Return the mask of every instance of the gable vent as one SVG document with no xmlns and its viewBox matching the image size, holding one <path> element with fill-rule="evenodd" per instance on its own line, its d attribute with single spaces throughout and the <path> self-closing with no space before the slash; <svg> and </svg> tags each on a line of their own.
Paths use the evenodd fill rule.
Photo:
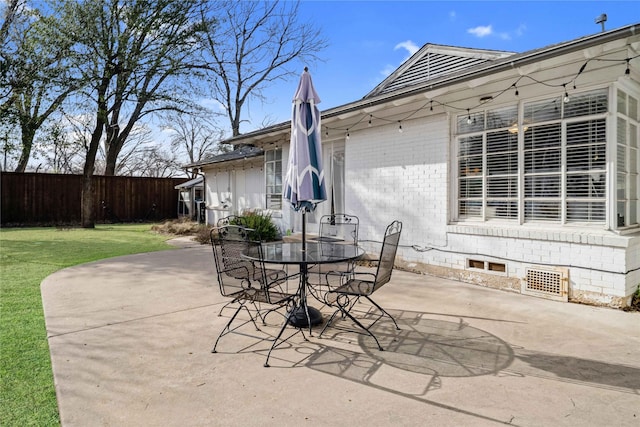
<svg viewBox="0 0 640 427">
<path fill-rule="evenodd" d="M 429 52 L 422 58 L 414 64 L 402 74 L 380 91 L 380 93 L 388 93 L 401 88 L 416 85 L 449 74 L 487 62 L 487 59 L 470 57 L 459 57 L 450 55 L 434 53 Z"/>
<path fill-rule="evenodd" d="M 521 291 L 524 294 L 546 298 L 566 302 L 568 301 L 568 269 L 558 267 L 551 269 L 529 268 L 526 271 L 526 276 L 523 281 Z"/>
</svg>

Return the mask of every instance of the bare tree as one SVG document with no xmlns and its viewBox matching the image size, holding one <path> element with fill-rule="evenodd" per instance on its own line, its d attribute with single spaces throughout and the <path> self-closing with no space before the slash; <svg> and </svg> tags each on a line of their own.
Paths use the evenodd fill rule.
<svg viewBox="0 0 640 427">
<path fill-rule="evenodd" d="M 42 129 L 41 136 L 36 141 L 33 158 L 43 160 L 45 170 L 54 173 L 73 174 L 82 172 L 82 161 L 84 157 L 83 145 L 79 144 L 77 139 L 73 139 L 73 133 L 69 131 L 69 126 L 64 126 L 62 121 L 58 121 L 50 124 Z"/>
<path fill-rule="evenodd" d="M 148 144 L 132 152 L 126 157 L 126 161 L 119 164 L 119 175 L 140 176 L 163 178 L 173 177 L 183 174 L 178 157 L 175 152 L 163 148 L 157 144 Z"/>
<path fill-rule="evenodd" d="M 225 106 L 233 136 L 239 135 L 243 108 L 250 97 L 263 101 L 262 91 L 268 86 L 279 80 L 285 80 L 300 72 L 294 69 L 295 64 L 318 61 L 317 54 L 325 48 L 328 43 L 321 36 L 320 30 L 310 23 L 299 22 L 297 2 L 263 1 L 243 1 L 225 0 L 215 2 L 215 10 L 220 11 L 216 25 L 210 29 L 205 40 L 205 68 L 217 78 L 213 81 L 214 91 L 213 95 L 218 102 Z"/>
<path fill-rule="evenodd" d="M 163 130 L 171 132 L 170 141 L 172 151 L 184 159 L 189 163 L 195 163 L 202 160 L 209 155 L 217 154 L 224 151 L 224 147 L 220 147 L 220 141 L 224 140 L 225 131 L 219 127 L 207 114 L 202 113 L 200 114 L 170 114 L 166 119 L 167 124 L 163 126 Z"/>
</svg>

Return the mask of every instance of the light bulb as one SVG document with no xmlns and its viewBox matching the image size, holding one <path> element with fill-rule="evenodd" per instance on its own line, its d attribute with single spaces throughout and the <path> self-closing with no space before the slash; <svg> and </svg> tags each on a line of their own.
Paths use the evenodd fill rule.
<svg viewBox="0 0 640 427">
<path fill-rule="evenodd" d="M 350 139 L 350 135 L 348 129 L 346 135 L 346 140 L 349 140 Z"/>
<path fill-rule="evenodd" d="M 564 103 L 568 103 L 570 102 L 570 98 L 567 92 L 566 88 L 566 84 L 563 84 L 564 92 L 564 96 L 563 101 Z"/>
<path fill-rule="evenodd" d="M 372 116 L 371 114 L 368 122 L 368 126 L 371 127 L 372 125 Z"/>
<path fill-rule="evenodd" d="M 402 133 L 403 131 L 402 125 L 400 121 L 399 122 L 399 127 L 398 129 L 399 133 Z"/>
</svg>

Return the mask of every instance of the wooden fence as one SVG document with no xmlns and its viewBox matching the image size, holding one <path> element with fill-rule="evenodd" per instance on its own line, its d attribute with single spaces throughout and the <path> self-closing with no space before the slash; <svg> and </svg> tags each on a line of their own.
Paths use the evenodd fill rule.
<svg viewBox="0 0 640 427">
<path fill-rule="evenodd" d="M 81 199 L 82 175 L 1 172 L 0 176 L 1 186 L 1 225 L 34 225 L 79 224 L 81 220 Z M 188 178 L 159 178 L 108 176 L 94 176 L 96 223 L 154 221 L 165 219 L 177 218 L 177 208 L 178 192 L 174 187 L 179 184 L 185 182 Z"/>
</svg>

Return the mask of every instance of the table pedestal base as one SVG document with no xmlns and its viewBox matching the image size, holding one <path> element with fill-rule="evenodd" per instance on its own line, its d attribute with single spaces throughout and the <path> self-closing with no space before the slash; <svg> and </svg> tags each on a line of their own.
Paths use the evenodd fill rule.
<svg viewBox="0 0 640 427">
<path fill-rule="evenodd" d="M 295 327 L 301 328 L 308 327 L 307 315 L 303 306 L 298 306 L 293 308 L 289 314 L 289 324 Z M 309 319 L 310 317 L 311 326 L 315 326 L 321 324 L 323 320 L 321 312 L 317 309 L 313 307 L 308 307 Z"/>
</svg>

